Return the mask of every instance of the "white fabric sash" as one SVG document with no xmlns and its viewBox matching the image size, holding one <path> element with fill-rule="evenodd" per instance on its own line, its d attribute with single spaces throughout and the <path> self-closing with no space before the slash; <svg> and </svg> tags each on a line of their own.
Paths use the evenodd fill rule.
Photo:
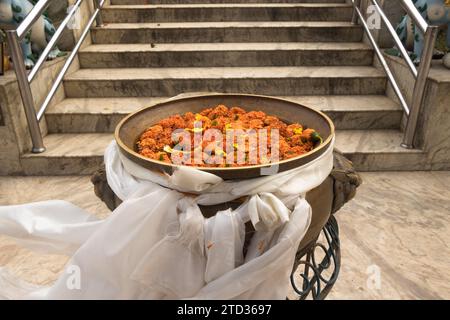
<svg viewBox="0 0 450 320">
<path fill-rule="evenodd" d="M 215 175 L 191 168 L 183 167 L 175 171 L 171 176 L 152 172 L 137 165 L 122 155 L 113 141 L 104 153 L 108 184 L 123 202 L 107 219 L 98 220 L 83 210 L 65 201 L 48 201 L 23 205 L 0 207 L 0 234 L 12 237 L 25 246 L 48 253 L 62 253 L 72 257 L 60 277 L 51 287 L 38 287 L 27 284 L 11 275 L 6 268 L 0 269 L 0 298 L 17 299 L 23 298 L 46 299 L 285 299 L 289 285 L 289 277 L 298 246 L 308 229 L 311 219 L 311 208 L 305 199 L 305 194 L 322 183 L 331 172 L 333 164 L 333 145 L 319 158 L 299 168 L 269 176 L 239 181 L 225 181 Z M 244 197 L 248 199 L 236 210 L 219 211 L 213 218 L 205 219 L 198 205 L 213 205 Z M 256 230 L 244 258 L 243 253 L 245 223 L 251 221 Z"/>
</svg>

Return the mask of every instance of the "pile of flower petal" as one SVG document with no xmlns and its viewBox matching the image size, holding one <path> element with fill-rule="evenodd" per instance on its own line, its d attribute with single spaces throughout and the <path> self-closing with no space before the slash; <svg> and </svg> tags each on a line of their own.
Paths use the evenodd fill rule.
<svg viewBox="0 0 450 320">
<path fill-rule="evenodd" d="M 147 129 L 139 138 L 136 144 L 137 150 L 142 156 L 158 161 L 173 163 L 173 155 L 177 154 L 183 157 L 183 165 L 202 167 L 232 167 L 256 165 L 271 162 L 274 146 L 278 149 L 277 156 L 278 161 L 293 158 L 309 152 L 323 142 L 320 134 L 313 129 L 303 127 L 300 123 L 287 124 L 275 116 L 266 114 L 261 111 L 253 111 L 247 112 L 239 107 L 228 108 L 222 104 L 212 108 L 205 109 L 199 113 L 188 112 L 183 115 L 178 114 L 164 119 Z M 251 143 L 252 139 L 245 139 L 248 132 L 256 133 L 258 143 Z M 271 133 L 276 130 L 279 141 L 275 146 L 271 143 Z M 229 131 L 239 133 L 233 137 L 233 141 L 227 144 L 227 135 Z M 261 154 L 260 139 L 265 142 L 267 153 Z M 221 137 L 222 141 L 218 141 L 217 135 L 207 134 L 215 128 L 214 132 L 222 133 Z M 173 133 L 181 131 L 186 133 L 174 138 Z M 238 139 L 239 134 L 244 135 L 244 139 Z M 242 145 L 237 142 L 246 141 Z M 262 132 L 266 132 L 263 139 Z M 217 160 L 219 156 L 222 161 Z"/>
</svg>

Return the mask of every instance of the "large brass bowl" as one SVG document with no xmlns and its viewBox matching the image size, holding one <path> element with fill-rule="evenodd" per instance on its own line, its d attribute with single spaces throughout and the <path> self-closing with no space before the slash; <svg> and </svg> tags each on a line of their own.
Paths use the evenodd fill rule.
<svg viewBox="0 0 450 320">
<path fill-rule="evenodd" d="M 115 133 L 115 138 L 122 153 L 132 161 L 146 168 L 171 174 L 177 165 L 169 164 L 141 156 L 136 150 L 136 143 L 140 135 L 149 127 L 161 120 L 172 115 L 190 112 L 196 113 L 206 108 L 223 104 L 230 107 L 239 106 L 247 111 L 260 110 L 268 114 L 276 116 L 288 123 L 298 122 L 305 126 L 313 128 L 320 133 L 324 141 L 321 145 L 308 153 L 294 158 L 278 162 L 278 172 L 286 171 L 303 165 L 315 159 L 325 152 L 330 146 L 335 133 L 332 121 L 323 113 L 297 103 L 282 99 L 264 96 L 240 94 L 208 94 L 172 100 L 145 108 L 129 115 L 118 124 Z M 198 169 L 217 175 L 224 179 L 247 179 L 262 176 L 262 169 L 269 165 L 254 165 L 254 166 L 219 168 L 205 168 L 201 167 Z"/>
</svg>

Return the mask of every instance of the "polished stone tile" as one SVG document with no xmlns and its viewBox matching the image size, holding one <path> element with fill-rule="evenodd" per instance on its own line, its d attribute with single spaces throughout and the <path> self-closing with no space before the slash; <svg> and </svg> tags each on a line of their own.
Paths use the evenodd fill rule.
<svg viewBox="0 0 450 320">
<path fill-rule="evenodd" d="M 0 177 L 0 205 L 12 205 L 38 201 L 52 200 L 56 199 L 69 201 L 95 215 L 100 218 L 106 217 L 110 212 L 103 203 L 95 196 L 92 185 L 89 180 L 88 176 L 82 177 Z M 4 236 L 0 236 L 0 267 L 7 267 L 13 274 L 30 283 L 41 285 L 45 285 L 53 283 L 58 277 L 69 257 L 61 255 L 44 254 L 31 251 L 20 246 L 12 239 Z"/>
<path fill-rule="evenodd" d="M 89 176 L 71 177 L 64 176 L 58 177 L 0 177 L 0 205 L 13 205 L 39 201 L 54 200 L 66 200 L 84 209 L 100 218 L 106 217 L 109 213 L 107 207 L 98 199 L 94 193 L 94 189 Z"/>
<path fill-rule="evenodd" d="M 332 20 L 339 21 L 350 21 L 351 9 L 347 3 L 337 3 L 332 5 L 326 4 L 306 4 L 302 3 L 298 4 L 288 3 L 232 3 L 220 4 L 209 1 L 204 1 L 200 4 L 193 4 L 186 0 L 184 4 L 174 4 L 166 6 L 144 5 L 121 6 L 117 5 L 106 7 L 102 11 L 103 20 L 107 23 L 132 23 L 159 22 L 164 23 L 177 21 L 184 22 L 190 21 L 194 22 L 203 21 L 287 21 L 295 21 L 301 16 L 303 20 L 314 21 L 326 21 L 333 17 Z"/>
<path fill-rule="evenodd" d="M 353 67 L 265 67 L 261 68 L 239 67 L 191 68 L 134 68 L 100 69 L 81 69 L 65 77 L 64 86 L 67 96 L 74 98 L 87 97 L 132 97 L 155 96 L 174 96 L 184 92 L 223 92 L 227 93 L 244 92 L 248 93 L 281 96 L 288 95 L 377 95 L 385 93 L 386 77 L 380 71 L 372 67 L 351 66 Z"/>
<path fill-rule="evenodd" d="M 450 188 L 450 172 L 406 172 L 402 173 L 363 173 L 364 182 L 355 199 L 344 207 L 337 215 L 341 230 L 342 252 L 342 268 L 340 276 L 330 296 L 333 299 L 450 299 Z M 378 289 L 371 280 L 378 270 L 382 281 Z"/>
<path fill-rule="evenodd" d="M 337 43 L 271 42 L 263 43 L 203 43 L 195 44 L 189 43 L 149 44 L 151 43 L 93 45 L 80 52 L 80 63 L 83 68 L 134 68 L 157 67 L 219 67 L 226 66 L 243 67 L 286 66 L 338 66 L 371 65 L 373 58 L 373 51 L 364 43 Z"/>
<path fill-rule="evenodd" d="M 450 299 L 450 189 L 450 172 L 393 172 L 391 173 L 362 173 L 364 182 L 354 200 L 346 205 L 337 215 L 340 224 L 342 255 L 342 269 L 337 282 L 329 296 L 330 299 Z M 68 200 L 100 217 L 108 216 L 108 209 L 95 197 L 88 177 L 9 177 L 0 179 L 0 205 L 21 203 L 51 199 Z M 33 253 L 14 244 L 13 240 L 2 237 L 0 241 L 0 266 L 7 266 L 23 279 L 36 284 L 48 284 L 55 280 L 67 260 L 65 256 L 45 255 Z M 379 288 L 372 280 L 379 274 Z"/>
<path fill-rule="evenodd" d="M 57 280 L 68 260 L 68 257 L 61 255 L 38 253 L 19 246 L 11 237 L 0 236 L 0 267 L 4 267 L 18 278 L 32 284 L 41 285 L 49 285 Z"/>
</svg>

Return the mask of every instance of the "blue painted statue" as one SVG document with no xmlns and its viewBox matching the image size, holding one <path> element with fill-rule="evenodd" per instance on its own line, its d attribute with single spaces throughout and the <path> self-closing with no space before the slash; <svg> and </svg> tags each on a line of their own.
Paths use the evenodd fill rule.
<svg viewBox="0 0 450 320">
<path fill-rule="evenodd" d="M 48 42 L 52 37 L 56 30 L 49 18 L 44 15 L 42 15 L 35 23 L 30 31 L 26 36 L 22 42 L 21 45 L 24 57 L 24 62 L 27 69 L 32 68 L 39 55 L 45 48 Z M 18 26 L 25 18 L 32 9 L 38 0 L 0 0 L 0 23 L 11 24 Z M 48 56 L 49 60 L 65 55 L 55 46 Z"/>
<path fill-rule="evenodd" d="M 429 24 L 447 27 L 447 31 L 446 42 L 447 50 L 450 49 L 450 0 L 412 0 L 415 6 L 423 17 Z M 410 17 L 404 16 L 397 27 L 397 32 L 400 38 L 407 48 L 413 51 L 414 55 L 414 62 L 419 63 L 421 58 L 424 46 L 424 39 L 423 35 L 418 28 L 415 27 Z M 448 53 L 444 60 L 446 67 L 450 68 L 445 62 L 450 59 L 450 53 Z"/>
</svg>

